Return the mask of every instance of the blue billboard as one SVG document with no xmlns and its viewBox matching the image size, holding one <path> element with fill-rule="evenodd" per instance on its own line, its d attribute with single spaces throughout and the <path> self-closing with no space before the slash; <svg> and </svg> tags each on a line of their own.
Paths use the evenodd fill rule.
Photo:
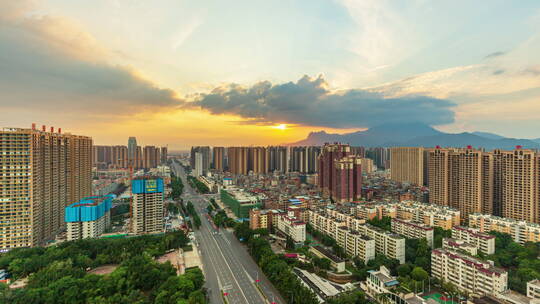
<svg viewBox="0 0 540 304">
<path fill-rule="evenodd" d="M 132 182 L 132 194 L 153 193 L 162 193 L 164 190 L 164 184 L 163 179 L 159 178 L 153 178 L 149 179 L 134 179 Z"/>
</svg>

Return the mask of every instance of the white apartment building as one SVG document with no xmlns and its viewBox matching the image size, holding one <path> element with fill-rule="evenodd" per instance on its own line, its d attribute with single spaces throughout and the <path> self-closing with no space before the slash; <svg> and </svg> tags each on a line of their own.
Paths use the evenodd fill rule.
<svg viewBox="0 0 540 304">
<path fill-rule="evenodd" d="M 338 234 L 340 227 L 345 227 L 349 230 L 354 231 L 375 241 L 375 253 L 383 254 L 390 258 L 398 259 L 401 263 L 405 263 L 405 239 L 398 235 L 368 224 L 362 224 L 358 221 L 350 220 L 352 221 L 341 220 L 331 216 L 323 209 L 318 211 L 312 210 L 307 210 L 308 214 L 309 222 L 315 230 L 319 231 L 337 240 L 340 236 Z"/>
<path fill-rule="evenodd" d="M 348 256 L 357 257 L 366 263 L 371 260 L 375 258 L 375 241 L 367 236 L 362 235 L 358 232 L 353 230 L 349 230 L 347 227 L 343 226 L 338 228 L 337 238 L 336 241 L 338 245 L 345 249 Z"/>
<path fill-rule="evenodd" d="M 527 297 L 534 299 L 540 299 L 540 280 L 536 279 L 537 280 L 529 281 L 527 284 Z"/>
<path fill-rule="evenodd" d="M 278 229 L 286 235 L 290 237 L 296 243 L 304 243 L 306 239 L 306 224 L 302 221 L 296 218 L 292 217 L 288 215 L 281 215 L 283 216 L 278 216 L 278 220 L 277 225 Z"/>
<path fill-rule="evenodd" d="M 495 252 L 495 236 L 491 235 L 481 232 L 477 229 L 459 226 L 452 227 L 452 238 L 464 240 L 466 242 L 474 245 L 478 247 L 479 251 L 487 255 L 494 254 Z"/>
<path fill-rule="evenodd" d="M 402 235 L 408 238 L 419 239 L 425 238 L 429 246 L 433 248 L 434 230 L 433 228 L 420 223 L 415 223 L 411 221 L 407 220 L 396 219 L 392 219 L 391 226 L 392 232 Z"/>
<path fill-rule="evenodd" d="M 432 276 L 437 278 L 442 281 L 453 283 L 460 291 L 482 296 L 487 295 L 497 296 L 507 290 L 508 278 L 507 272 L 503 269 L 494 267 L 491 261 L 487 262 L 452 250 L 444 249 L 433 249 L 431 259 L 432 264 L 431 268 Z"/>
<path fill-rule="evenodd" d="M 449 238 L 443 238 L 442 248 L 451 250 L 467 252 L 466 253 L 472 256 L 476 256 L 478 253 L 478 247 L 475 245 L 471 244 L 459 239 Z"/>
<path fill-rule="evenodd" d="M 424 203 L 412 201 L 406 201 L 397 204 L 397 218 L 422 223 L 428 226 L 435 227 L 439 227 L 448 230 L 455 226 L 460 225 L 460 210 L 451 207 Z"/>
<path fill-rule="evenodd" d="M 515 242 L 522 244 L 529 242 L 540 242 L 540 225 L 533 223 L 513 219 L 478 213 L 469 214 L 469 227 L 473 227 L 479 229 L 480 232 L 486 232 L 495 231 L 508 234 L 512 236 Z"/>
</svg>

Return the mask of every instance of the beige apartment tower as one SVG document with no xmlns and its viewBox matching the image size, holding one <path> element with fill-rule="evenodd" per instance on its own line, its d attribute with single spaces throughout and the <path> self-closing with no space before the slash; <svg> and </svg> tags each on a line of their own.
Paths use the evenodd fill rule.
<svg viewBox="0 0 540 304">
<path fill-rule="evenodd" d="M 60 129 L 55 133 L 53 126 L 48 133 L 44 125 L 40 131 L 33 124 L 32 129 L 12 128 L 5 128 L 0 131 L 0 195 L 0 250 L 7 250 L 19 247 L 30 247 L 44 244 L 48 240 L 54 239 L 57 233 L 65 228 L 64 215 L 65 206 L 91 195 L 92 141 L 90 137 L 67 134 L 62 134 Z"/>
<path fill-rule="evenodd" d="M 213 160 L 212 162 L 214 170 L 220 172 L 224 171 L 225 148 L 223 147 L 213 147 Z"/>
<path fill-rule="evenodd" d="M 495 165 L 498 170 L 495 180 L 496 187 L 495 202 L 495 210 L 500 212 L 502 217 L 536 223 L 540 223 L 540 209 L 539 205 L 540 195 L 539 178 L 540 157 L 534 151 L 522 149 L 519 147 L 512 151 L 506 151 L 496 150 L 493 152 L 495 160 Z M 499 215 L 496 211 L 494 214 Z"/>
<path fill-rule="evenodd" d="M 390 169 L 391 179 L 403 183 L 412 183 L 418 185 L 424 185 L 424 148 L 420 147 L 395 147 L 390 149 Z"/>
<path fill-rule="evenodd" d="M 467 149 L 444 149 L 438 148 L 429 152 L 428 163 L 429 168 L 428 181 L 430 192 L 430 203 L 453 207 L 459 210 L 463 219 L 467 219 L 468 214 L 480 212 L 483 213 L 493 213 L 493 199 L 494 169 L 493 154 L 485 152 L 468 147 Z"/>
</svg>

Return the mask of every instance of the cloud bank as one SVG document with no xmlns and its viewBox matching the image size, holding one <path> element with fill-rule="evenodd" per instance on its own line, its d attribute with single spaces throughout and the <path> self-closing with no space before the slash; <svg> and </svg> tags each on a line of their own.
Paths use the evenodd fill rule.
<svg viewBox="0 0 540 304">
<path fill-rule="evenodd" d="M 250 87 L 243 87 L 239 85 L 232 84 L 216 88 L 208 94 L 199 94 L 190 105 L 206 110 L 213 114 L 227 114 L 238 115 L 253 123 L 287 123 L 312 126 L 339 128 L 358 128 L 369 127 L 385 123 L 420 122 L 432 125 L 442 125 L 454 122 L 453 101 L 418 95 L 412 95 L 393 98 L 386 98 L 380 93 L 357 89 L 338 91 L 331 91 L 323 77 L 312 78 L 305 76 L 295 83 L 273 84 L 268 81 L 259 82 Z"/>
<path fill-rule="evenodd" d="M 108 63 L 109 55 L 108 51 L 100 47 L 96 40 L 74 22 L 66 18 L 35 14 L 30 3 L 23 1 L 20 4 L 6 0 L 0 7 L 0 108 L 30 108 L 36 110 L 61 111 L 65 113 L 110 114 L 127 114 L 149 108 L 152 109 L 176 106 L 181 102 L 172 90 L 159 88 L 153 83 L 138 76 L 136 71 L 128 67 L 113 65 Z"/>
</svg>

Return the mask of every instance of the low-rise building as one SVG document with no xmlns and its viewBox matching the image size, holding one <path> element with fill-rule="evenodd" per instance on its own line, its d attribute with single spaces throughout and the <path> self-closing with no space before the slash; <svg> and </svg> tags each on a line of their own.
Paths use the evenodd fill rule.
<svg viewBox="0 0 540 304">
<path fill-rule="evenodd" d="M 357 231 L 351 230 L 344 226 L 338 228 L 337 238 L 336 240 L 339 246 L 345 249 L 345 251 L 349 256 L 353 257 L 357 257 L 365 263 L 375 258 L 375 241 L 367 236 L 362 235 Z"/>
<path fill-rule="evenodd" d="M 442 248 L 452 250 L 465 252 L 470 255 L 475 256 L 478 254 L 478 247 L 475 245 L 465 242 L 464 240 L 451 238 L 443 238 Z"/>
<path fill-rule="evenodd" d="M 272 210 L 263 210 L 256 208 L 254 209 L 249 210 L 249 221 L 250 229 L 270 229 L 272 226 L 272 221 L 273 219 L 272 214 Z"/>
<path fill-rule="evenodd" d="M 452 238 L 464 240 L 464 241 L 477 246 L 480 251 L 481 252 L 487 255 L 494 254 L 495 252 L 495 236 L 491 235 L 481 232 L 477 229 L 460 226 L 456 226 L 452 228 Z"/>
<path fill-rule="evenodd" d="M 460 224 L 460 210 L 446 206 L 435 205 L 412 201 L 406 201 L 397 204 L 397 218 L 422 223 L 431 227 L 439 227 L 446 230 L 450 230 L 452 227 Z"/>
<path fill-rule="evenodd" d="M 367 293 L 374 297 L 381 294 L 389 293 L 391 288 L 400 284 L 396 277 L 392 276 L 389 271 L 385 266 L 381 266 L 379 271 L 373 270 L 368 270 L 368 276 L 366 281 Z"/>
<path fill-rule="evenodd" d="M 296 243 L 304 243 L 306 239 L 306 224 L 302 221 L 297 218 L 293 217 L 292 218 L 290 214 L 286 215 L 278 216 L 277 227 L 281 232 L 288 236 Z"/>
<path fill-rule="evenodd" d="M 540 280 L 536 279 L 536 280 L 529 281 L 527 284 L 527 297 L 531 298 L 532 299 L 540 299 Z"/>
<path fill-rule="evenodd" d="M 383 254 L 390 258 L 398 259 L 401 263 L 405 263 L 405 239 L 397 234 L 389 232 L 369 224 L 365 224 L 364 220 L 357 219 L 361 221 L 347 220 L 342 220 L 331 216 L 324 210 L 308 210 L 309 216 L 309 222 L 314 229 L 335 239 L 342 238 L 338 234 L 340 227 L 345 227 L 349 230 L 354 231 L 375 241 L 375 252 L 379 254 Z"/>
<path fill-rule="evenodd" d="M 244 191 L 235 187 L 230 186 L 225 189 L 222 189 L 220 194 L 221 200 L 225 205 L 229 207 L 232 211 L 238 218 L 245 219 L 249 218 L 249 210 L 255 208 L 260 208 L 262 204 L 259 197 L 248 192 Z"/>
<path fill-rule="evenodd" d="M 325 258 L 331 261 L 331 266 L 336 272 L 340 273 L 345 271 L 345 260 L 342 259 L 338 257 L 323 247 L 319 246 L 313 246 L 308 250 L 316 256 L 320 258 Z"/>
<path fill-rule="evenodd" d="M 432 276 L 442 281 L 451 283 L 457 287 L 461 291 L 481 296 L 486 295 L 491 295 L 496 296 L 504 292 L 508 289 L 508 275 L 505 270 L 494 266 L 491 261 L 487 262 L 452 250 L 444 249 L 433 249 L 431 257 L 431 268 Z"/>
<path fill-rule="evenodd" d="M 527 242 L 540 242 L 540 225 L 533 223 L 508 218 L 504 218 L 492 215 L 477 213 L 469 214 L 469 227 L 477 228 L 481 232 L 486 232 L 494 231 L 504 233 L 511 235 L 514 241 L 520 244 L 523 244 Z"/>
<path fill-rule="evenodd" d="M 110 225 L 110 210 L 112 207 L 112 200 L 114 199 L 114 195 L 107 195 L 105 196 L 94 196 L 85 198 L 78 202 L 71 204 L 65 208 L 65 219 L 67 230 L 67 241 L 89 238 L 95 238 L 103 234 Z"/>
<path fill-rule="evenodd" d="M 433 228 L 420 223 L 416 223 L 409 220 L 393 219 L 392 218 L 391 225 L 392 232 L 402 235 L 406 237 L 416 239 L 420 239 L 425 238 L 429 246 L 433 248 L 434 230 Z"/>
</svg>

